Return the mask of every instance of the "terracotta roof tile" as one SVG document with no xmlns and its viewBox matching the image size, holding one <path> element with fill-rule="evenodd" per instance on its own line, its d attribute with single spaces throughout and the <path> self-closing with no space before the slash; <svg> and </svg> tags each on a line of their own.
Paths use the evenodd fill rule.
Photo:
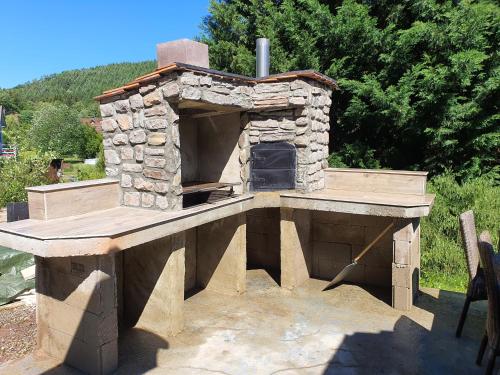
<svg viewBox="0 0 500 375">
<path fill-rule="evenodd" d="M 103 94 L 95 97 L 95 100 L 100 100 L 122 94 L 128 91 L 136 89 L 142 85 L 159 79 L 161 76 L 174 71 L 186 71 L 206 73 L 213 76 L 245 82 L 251 84 L 270 82 L 276 82 L 298 78 L 309 78 L 320 82 L 330 87 L 335 90 L 339 88 L 336 81 L 325 75 L 312 70 L 308 70 L 294 71 L 272 75 L 261 78 L 256 78 L 230 73 L 200 67 L 181 63 L 173 63 L 158 69 L 148 74 L 138 77 L 132 81 L 120 87 L 102 92 Z"/>
</svg>

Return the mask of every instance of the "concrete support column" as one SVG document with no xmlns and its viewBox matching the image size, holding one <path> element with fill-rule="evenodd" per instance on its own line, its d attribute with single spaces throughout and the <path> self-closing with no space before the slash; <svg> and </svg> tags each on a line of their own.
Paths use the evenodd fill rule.
<svg viewBox="0 0 500 375">
<path fill-rule="evenodd" d="M 402 310 L 409 310 L 412 306 L 418 294 L 419 287 L 420 265 L 420 230 L 419 217 L 413 219 L 401 220 L 397 222 L 397 226 L 393 236 L 393 252 L 392 275 L 392 306 L 397 309 Z"/>
<path fill-rule="evenodd" d="M 125 315 L 128 325 L 143 329 L 163 337 L 176 334 L 183 330 L 184 322 L 183 312 L 184 296 L 185 256 L 185 231 L 180 233 L 151 242 L 126 251 L 124 257 L 124 303 Z"/>
<path fill-rule="evenodd" d="M 281 262 L 281 287 L 288 289 L 292 289 L 300 285 L 310 277 L 312 270 L 311 222 L 311 210 L 305 210 L 286 208 L 281 208 L 280 232 Z"/>
<path fill-rule="evenodd" d="M 113 371 L 117 368 L 118 356 L 117 289 L 114 255 L 69 257 L 59 258 L 45 258 L 35 257 L 36 265 L 36 274 L 38 347 L 48 354 L 80 370 L 90 374 L 105 374 Z"/>
<path fill-rule="evenodd" d="M 196 276 L 198 284 L 202 287 L 220 293 L 232 295 L 238 295 L 242 293 L 246 290 L 246 212 L 206 224 L 198 227 L 197 234 L 197 258 L 196 262 L 197 266 Z"/>
</svg>

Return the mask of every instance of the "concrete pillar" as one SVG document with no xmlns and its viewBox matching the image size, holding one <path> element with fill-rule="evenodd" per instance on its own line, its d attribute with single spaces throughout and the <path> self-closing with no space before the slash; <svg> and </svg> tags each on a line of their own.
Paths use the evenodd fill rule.
<svg viewBox="0 0 500 375">
<path fill-rule="evenodd" d="M 118 360 L 117 288 L 114 255 L 50 258 L 35 257 L 36 265 L 36 275 L 38 347 L 49 355 L 58 359 L 71 366 L 90 374 L 104 374 L 112 372 L 116 369 Z"/>
<path fill-rule="evenodd" d="M 287 208 L 281 208 L 280 232 L 281 262 L 281 287 L 288 289 L 292 289 L 300 285 L 310 277 L 312 270 L 311 222 L 311 211 Z"/>
<path fill-rule="evenodd" d="M 399 220 L 395 231 L 393 235 L 393 252 L 392 275 L 392 306 L 397 309 L 402 310 L 410 310 L 418 294 L 419 287 L 420 265 L 420 229 L 419 218 Z"/>
<path fill-rule="evenodd" d="M 185 258 L 185 231 L 177 234 L 144 244 L 125 251 L 124 256 L 124 314 L 128 325 L 143 329 L 163 337 L 176 334 L 183 330 L 184 322 L 183 312 L 184 294 Z"/>
<path fill-rule="evenodd" d="M 225 294 L 234 295 L 238 295 L 244 292 L 246 288 L 246 214 L 243 213 L 206 224 L 198 227 L 197 234 L 197 244 L 196 277 L 198 285 L 209 290 Z"/>
</svg>

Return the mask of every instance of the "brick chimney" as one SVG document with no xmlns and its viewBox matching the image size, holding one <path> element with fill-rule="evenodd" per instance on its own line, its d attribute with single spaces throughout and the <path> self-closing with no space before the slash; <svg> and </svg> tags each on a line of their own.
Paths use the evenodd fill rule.
<svg viewBox="0 0 500 375">
<path fill-rule="evenodd" d="M 176 62 L 188 64 L 205 68 L 209 68 L 208 45 L 188 39 L 181 39 L 173 41 L 157 44 L 157 66 L 160 68 L 172 63 Z"/>
</svg>

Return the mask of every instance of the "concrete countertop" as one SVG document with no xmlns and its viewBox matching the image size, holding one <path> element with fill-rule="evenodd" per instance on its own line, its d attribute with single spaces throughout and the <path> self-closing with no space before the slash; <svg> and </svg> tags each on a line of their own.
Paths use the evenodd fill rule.
<svg viewBox="0 0 500 375">
<path fill-rule="evenodd" d="M 0 224 L 0 245 L 44 257 L 90 255 L 105 254 L 116 252 L 217 220 L 257 208 L 280 207 L 337 212 L 366 215 L 408 218 L 428 215 L 434 199 L 433 195 L 418 195 L 375 193 L 335 190 L 325 190 L 321 192 L 305 194 L 289 191 L 266 193 L 247 194 L 174 212 L 163 212 L 139 208 L 119 207 L 51 220 L 40 220 L 30 219 L 16 222 Z"/>
</svg>

